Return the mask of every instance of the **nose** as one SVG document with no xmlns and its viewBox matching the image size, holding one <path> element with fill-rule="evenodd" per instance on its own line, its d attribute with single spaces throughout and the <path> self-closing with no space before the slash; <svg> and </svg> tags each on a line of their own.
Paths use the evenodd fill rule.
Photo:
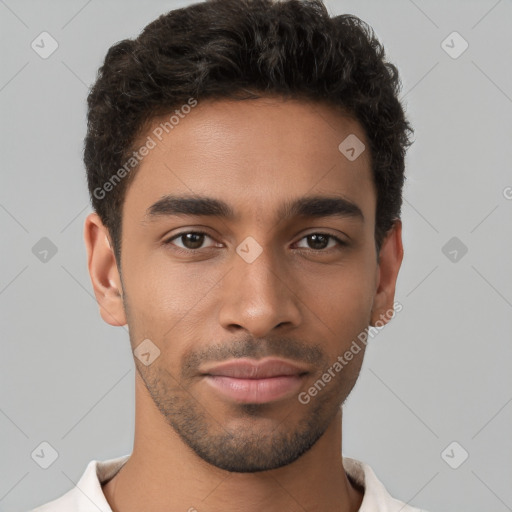
<svg viewBox="0 0 512 512">
<path fill-rule="evenodd" d="M 256 259 L 250 263 L 235 253 L 233 260 L 233 267 L 222 280 L 221 305 L 219 315 L 219 321 L 224 329 L 245 329 L 255 338 L 260 338 L 270 335 L 274 329 L 283 326 L 293 328 L 299 326 L 301 322 L 300 302 L 295 290 L 291 272 L 279 256 L 271 253 L 270 249 L 264 249 Z"/>
</svg>

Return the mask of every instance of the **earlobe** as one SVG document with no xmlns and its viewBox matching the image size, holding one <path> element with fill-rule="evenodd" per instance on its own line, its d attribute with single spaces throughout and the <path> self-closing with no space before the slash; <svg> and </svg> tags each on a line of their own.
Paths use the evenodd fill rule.
<svg viewBox="0 0 512 512">
<path fill-rule="evenodd" d="M 97 213 L 91 213 L 86 218 L 84 230 L 84 239 L 87 252 L 88 268 L 96 299 L 100 308 L 100 314 L 104 321 L 113 326 L 122 326 L 127 324 L 122 297 L 122 285 L 109 234 Z"/>
<path fill-rule="evenodd" d="M 396 220 L 392 228 L 390 229 L 382 243 L 380 253 L 380 259 L 377 271 L 377 282 L 370 322 L 370 326 L 382 325 L 388 322 L 393 314 L 393 307 L 395 294 L 396 282 L 403 257 L 402 232 L 402 224 L 401 220 Z"/>
</svg>

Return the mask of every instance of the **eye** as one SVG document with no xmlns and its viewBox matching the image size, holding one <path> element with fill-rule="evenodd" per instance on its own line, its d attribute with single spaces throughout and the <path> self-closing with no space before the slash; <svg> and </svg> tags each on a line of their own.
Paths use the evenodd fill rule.
<svg viewBox="0 0 512 512">
<path fill-rule="evenodd" d="M 307 247 L 305 248 L 315 252 L 329 252 L 324 249 L 332 249 L 337 243 L 339 247 L 348 245 L 346 242 L 335 236 L 330 234 L 324 233 L 311 233 L 302 238 L 301 240 L 308 240 L 313 247 Z M 329 240 L 333 241 L 335 245 L 328 246 Z"/>
<path fill-rule="evenodd" d="M 174 242 L 176 240 L 181 240 L 183 246 L 177 245 L 176 250 L 179 252 L 183 252 L 188 253 L 201 249 L 204 242 L 205 238 L 209 238 L 213 240 L 210 236 L 205 233 L 196 231 L 189 231 L 185 232 L 182 232 L 175 235 L 169 239 L 164 242 L 167 245 L 176 245 Z"/>
<path fill-rule="evenodd" d="M 163 244 L 174 246 L 174 250 L 180 253 L 190 254 L 203 249 L 213 248 L 214 244 L 208 247 L 202 247 L 206 238 L 214 239 L 204 232 L 194 231 L 185 231 L 177 234 L 166 240 Z M 329 252 L 329 249 L 333 249 L 337 245 L 339 247 L 348 245 L 346 242 L 335 236 L 327 233 L 312 233 L 303 237 L 301 240 L 307 240 L 310 247 L 301 247 L 312 252 Z M 177 240 L 181 242 L 181 246 L 174 242 Z M 334 243 L 329 245 L 330 240 Z"/>
</svg>

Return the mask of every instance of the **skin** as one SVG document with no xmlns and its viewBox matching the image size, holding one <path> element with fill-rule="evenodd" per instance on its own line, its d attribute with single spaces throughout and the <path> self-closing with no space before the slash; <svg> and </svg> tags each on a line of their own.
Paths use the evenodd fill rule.
<svg viewBox="0 0 512 512">
<path fill-rule="evenodd" d="M 396 280 L 403 256 L 400 220 L 387 234 L 377 259 L 374 237 L 376 198 L 368 149 L 351 162 L 337 148 L 352 133 L 369 147 L 362 125 L 327 105 L 268 97 L 249 101 L 202 101 L 142 160 L 124 201 L 121 270 L 117 267 L 107 230 L 95 212 L 86 218 L 85 233 L 89 271 L 102 318 L 113 327 L 128 324 L 132 351 L 146 338 L 159 348 L 161 354 L 146 367 L 136 356 L 136 422 L 133 454 L 119 473 L 102 488 L 114 512 L 199 511 L 358 511 L 363 495 L 349 480 L 342 466 L 342 404 L 351 391 L 360 372 L 365 347 L 307 404 L 300 403 L 296 394 L 275 402 L 246 406 L 225 398 L 209 386 L 199 372 L 201 365 L 245 355 L 256 359 L 266 356 L 285 357 L 308 367 L 300 391 L 307 391 L 365 329 L 393 308 Z M 151 221 L 146 209 L 166 194 L 197 194 L 224 200 L 237 213 L 234 220 L 208 216 L 159 216 Z M 277 218 L 276 213 L 284 201 L 310 195 L 342 196 L 360 207 L 365 221 L 353 217 Z M 261 254 L 249 264 L 235 250 L 250 235 L 262 248 Z M 324 246 L 307 236 L 317 233 L 337 236 L 349 244 L 339 247 L 334 239 L 324 239 Z M 193 243 L 181 236 L 166 244 L 175 234 L 200 231 L 209 235 Z M 199 247 L 197 254 L 178 254 L 176 247 L 185 251 Z M 237 471 L 224 469 L 230 464 L 241 464 Z M 142 141 L 161 120 L 155 119 Z"/>
</svg>

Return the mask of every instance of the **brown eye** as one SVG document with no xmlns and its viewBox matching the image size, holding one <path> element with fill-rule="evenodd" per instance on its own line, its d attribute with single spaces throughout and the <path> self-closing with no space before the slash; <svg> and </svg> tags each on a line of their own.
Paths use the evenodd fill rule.
<svg viewBox="0 0 512 512">
<path fill-rule="evenodd" d="M 177 249 L 181 251 L 187 251 L 192 252 L 201 249 L 206 237 L 211 239 L 211 237 L 205 233 L 192 231 L 189 232 L 183 232 L 175 235 L 171 238 L 166 241 L 165 240 L 165 244 L 173 245 L 177 245 Z M 174 240 L 178 240 L 181 242 L 181 246 L 176 244 Z"/>
<path fill-rule="evenodd" d="M 304 247 L 313 251 L 322 252 L 328 252 L 324 249 L 333 249 L 336 245 L 341 246 L 346 246 L 347 243 L 335 236 L 325 233 L 313 233 L 305 236 L 300 240 L 307 240 L 308 247 Z M 330 240 L 334 241 L 334 245 L 328 246 Z"/>
</svg>

